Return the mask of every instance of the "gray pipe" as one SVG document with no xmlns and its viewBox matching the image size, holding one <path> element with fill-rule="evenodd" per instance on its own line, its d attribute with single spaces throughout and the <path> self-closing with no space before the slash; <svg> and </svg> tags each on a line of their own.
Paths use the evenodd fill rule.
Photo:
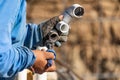
<svg viewBox="0 0 120 80">
<path fill-rule="evenodd" d="M 73 18 L 81 18 L 82 17 L 84 13 L 84 9 L 81 5 L 77 4 L 73 4 L 73 5 L 66 9 L 62 14 L 64 16 L 63 20 L 59 22 L 56 26 L 56 29 L 60 32 L 62 37 L 59 37 L 58 32 L 57 34 L 56 30 L 52 30 L 49 34 L 48 38 L 50 38 L 48 40 L 52 42 L 55 42 L 55 45 L 59 46 L 57 47 L 61 46 L 61 43 L 59 42 L 66 42 L 67 41 L 67 37 L 63 37 L 66 35 L 68 35 L 69 31 L 69 27 L 70 28 L 68 24 L 72 21 Z M 57 41 L 58 40 L 60 41 Z"/>
<path fill-rule="evenodd" d="M 82 17 L 84 13 L 84 9 L 81 5 L 77 4 L 73 4 L 73 5 L 67 8 L 62 14 L 64 16 L 63 20 L 59 22 L 56 26 L 56 29 L 62 33 L 67 33 L 68 32 L 70 27 L 69 26 L 68 24 L 72 21 L 73 18 L 81 18 Z"/>
<path fill-rule="evenodd" d="M 51 30 L 48 35 L 48 40 L 52 42 L 56 42 L 59 38 L 59 37 L 58 33 L 54 30 Z"/>
</svg>

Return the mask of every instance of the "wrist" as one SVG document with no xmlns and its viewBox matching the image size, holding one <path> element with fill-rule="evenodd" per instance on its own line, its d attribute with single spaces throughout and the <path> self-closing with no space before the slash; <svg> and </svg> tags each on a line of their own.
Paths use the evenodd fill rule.
<svg viewBox="0 0 120 80">
<path fill-rule="evenodd" d="M 33 67 L 31 66 L 32 67 L 28 68 L 32 73 L 34 76 L 35 72 L 35 71 Z"/>
</svg>

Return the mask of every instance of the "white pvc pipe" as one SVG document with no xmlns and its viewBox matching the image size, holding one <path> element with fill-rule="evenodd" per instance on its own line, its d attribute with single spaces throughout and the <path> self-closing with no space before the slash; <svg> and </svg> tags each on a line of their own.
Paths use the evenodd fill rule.
<svg viewBox="0 0 120 80">
<path fill-rule="evenodd" d="M 47 73 L 46 72 L 44 73 L 40 75 L 41 74 L 36 74 L 36 78 L 33 80 L 47 80 Z"/>
<path fill-rule="evenodd" d="M 24 69 L 24 70 L 18 73 L 18 80 L 27 80 L 27 69 Z"/>
<path fill-rule="evenodd" d="M 69 30 L 69 25 L 63 21 L 61 21 L 56 25 L 56 29 L 62 33 L 67 33 Z"/>
</svg>

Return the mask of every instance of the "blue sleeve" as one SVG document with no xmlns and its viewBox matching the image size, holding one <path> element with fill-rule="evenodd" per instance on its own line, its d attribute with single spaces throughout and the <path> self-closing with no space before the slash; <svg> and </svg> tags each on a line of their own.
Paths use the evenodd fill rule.
<svg viewBox="0 0 120 80">
<path fill-rule="evenodd" d="M 43 46 L 41 45 L 43 41 L 42 42 L 43 38 L 42 35 L 41 26 L 39 26 L 43 24 L 42 23 L 38 25 L 37 24 L 30 23 L 26 25 L 28 26 L 27 27 L 28 29 L 27 34 L 24 44 L 25 46 L 32 49 L 36 49 L 38 45 L 39 46 Z"/>
<path fill-rule="evenodd" d="M 21 1 L 26 1 L 24 0 L 12 0 L 12 3 L 11 0 L 0 0 L 0 77 L 10 77 L 14 75 L 18 72 L 24 69 L 29 67 L 34 63 L 35 59 L 35 57 L 32 51 L 28 49 L 28 48 L 21 45 L 20 47 L 20 45 L 16 47 L 12 45 L 12 39 L 11 34 L 14 23 L 16 19 L 16 17 L 18 13 L 20 5 Z"/>
</svg>

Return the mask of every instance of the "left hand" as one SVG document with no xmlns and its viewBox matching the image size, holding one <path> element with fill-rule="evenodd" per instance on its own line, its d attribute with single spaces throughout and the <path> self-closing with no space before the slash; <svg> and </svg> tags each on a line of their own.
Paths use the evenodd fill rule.
<svg viewBox="0 0 120 80">
<path fill-rule="evenodd" d="M 47 36 L 50 31 L 55 30 L 57 31 L 59 38 L 56 42 L 59 42 L 59 44 L 63 44 L 62 43 L 67 41 L 67 38 L 68 34 L 66 35 L 58 33 L 60 32 L 56 30 L 56 27 L 57 23 L 58 23 L 62 20 L 64 16 L 62 15 L 58 16 L 57 16 L 50 19 L 43 23 L 42 27 L 41 25 L 42 29 L 41 27 L 42 31 L 42 35 L 44 39 L 49 37 Z M 45 39 L 44 41 L 46 41 Z M 57 46 L 57 45 L 56 44 L 56 46 Z"/>
<path fill-rule="evenodd" d="M 60 22 L 63 18 L 63 15 L 59 15 L 61 16 L 57 16 L 50 19 L 45 22 L 42 26 L 42 31 L 43 35 L 41 36 L 46 37 L 47 34 L 53 29 L 55 29 L 55 27 L 59 21 Z"/>
</svg>

